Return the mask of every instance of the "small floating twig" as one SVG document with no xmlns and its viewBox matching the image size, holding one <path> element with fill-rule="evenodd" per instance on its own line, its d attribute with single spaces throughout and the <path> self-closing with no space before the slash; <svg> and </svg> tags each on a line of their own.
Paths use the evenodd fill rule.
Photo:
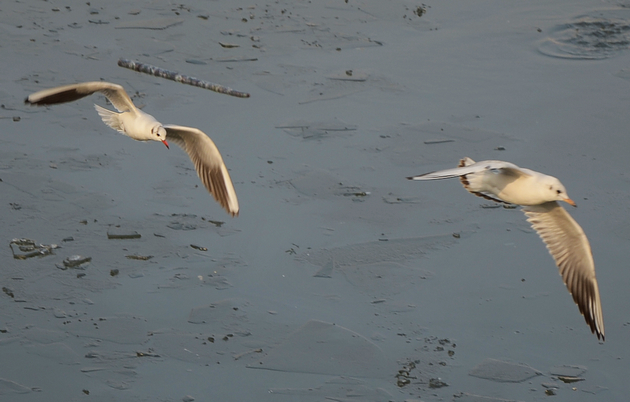
<svg viewBox="0 0 630 402">
<path fill-rule="evenodd" d="M 453 142 L 456 140 L 450 139 L 439 139 L 437 140 L 428 140 L 424 141 L 424 144 L 437 144 Z"/>
<path fill-rule="evenodd" d="M 228 87 L 195 78 L 170 71 L 154 66 L 134 61 L 121 58 L 118 62 L 119 66 L 140 72 L 175 81 L 181 83 L 207 89 L 220 93 L 242 98 L 249 98 L 251 94 L 234 90 Z"/>
</svg>

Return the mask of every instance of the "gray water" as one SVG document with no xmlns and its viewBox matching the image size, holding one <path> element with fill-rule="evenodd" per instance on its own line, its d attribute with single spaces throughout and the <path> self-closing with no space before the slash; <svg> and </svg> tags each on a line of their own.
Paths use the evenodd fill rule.
<svg viewBox="0 0 630 402">
<path fill-rule="evenodd" d="M 262 3 L 221 0 L 166 4 L 159 2 L 114 2 L 13 2 L 0 5 L 0 82 L 0 218 L 5 246 L 0 249 L 0 397 L 15 401 L 85 400 L 114 401 L 248 400 L 265 401 L 441 401 L 546 400 L 553 391 L 555 401 L 625 401 L 628 394 L 628 272 L 625 262 L 630 235 L 627 163 L 630 74 L 629 11 L 619 2 L 439 2 L 425 4 L 408 1 L 283 1 Z M 595 259 L 606 327 L 606 343 L 597 342 L 577 310 L 545 248 L 518 209 L 483 208 L 491 203 L 467 194 L 456 179 L 429 183 L 407 182 L 407 176 L 453 166 L 463 157 L 505 160 L 559 177 L 579 207 L 570 211 L 589 236 Z M 239 218 L 230 219 L 201 186 L 187 155 L 179 149 L 131 141 L 103 125 L 91 103 L 109 107 L 101 95 L 45 109 L 22 105 L 28 93 L 58 85 L 103 79 L 123 85 L 139 106 L 162 122 L 198 127 L 214 139 L 230 171 L 242 207 Z M 122 56 L 251 93 L 250 99 L 234 98 L 123 69 L 115 63 Z M 9 244 L 14 237 L 60 246 L 41 258 L 15 259 Z M 66 268 L 62 261 L 76 255 L 92 259 L 77 267 Z M 137 239 L 107 239 L 110 232 L 141 234 Z M 581 381 L 564 383 L 561 375 L 574 376 Z"/>
</svg>

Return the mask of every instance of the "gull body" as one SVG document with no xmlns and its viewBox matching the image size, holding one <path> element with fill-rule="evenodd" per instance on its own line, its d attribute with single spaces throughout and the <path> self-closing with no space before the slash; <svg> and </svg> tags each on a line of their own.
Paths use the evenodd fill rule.
<svg viewBox="0 0 630 402">
<path fill-rule="evenodd" d="M 167 139 L 179 145 L 189 156 L 194 165 L 198 175 L 205 187 L 230 215 L 237 216 L 239 212 L 238 200 L 229 174 L 219 151 L 214 143 L 207 135 L 197 128 L 173 125 L 164 125 L 152 116 L 135 107 L 131 99 L 122 86 L 108 82 L 96 81 L 67 85 L 39 91 L 30 95 L 25 99 L 25 103 L 40 106 L 45 106 L 69 102 L 83 98 L 97 92 L 103 93 L 119 112 L 115 112 L 96 105 L 96 110 L 105 124 L 123 134 L 137 141 L 160 141 L 169 147 Z"/>
<path fill-rule="evenodd" d="M 557 178 L 528 169 L 521 168 L 509 162 L 491 160 L 476 162 L 469 158 L 463 158 L 458 167 L 409 177 L 410 180 L 436 180 L 458 177 L 466 190 L 475 195 L 497 202 L 522 205 L 528 220 L 546 245 L 558 268 L 566 286 L 593 333 L 601 340 L 605 340 L 604 325 L 599 291 L 595 273 L 595 267 L 589 242 L 581 227 L 557 201 L 563 201 L 575 207 L 576 205 L 569 197 L 564 186 Z"/>
</svg>

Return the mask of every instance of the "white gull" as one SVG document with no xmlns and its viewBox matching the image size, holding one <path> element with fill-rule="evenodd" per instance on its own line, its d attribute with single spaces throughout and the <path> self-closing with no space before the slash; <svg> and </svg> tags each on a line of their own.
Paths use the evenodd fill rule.
<svg viewBox="0 0 630 402">
<path fill-rule="evenodd" d="M 152 116 L 135 107 L 131 99 L 122 86 L 107 82 L 97 81 L 73 84 L 39 91 L 30 95 L 25 99 L 25 103 L 40 106 L 57 104 L 69 102 L 85 97 L 97 92 L 104 94 L 120 114 L 95 105 L 96 110 L 105 124 L 121 133 L 139 141 L 160 141 L 168 147 L 167 139 L 177 144 L 187 153 L 194 165 L 197 173 L 205 187 L 231 216 L 237 216 L 239 212 L 238 200 L 229 174 L 219 151 L 213 141 L 200 129 L 169 124 L 164 126 Z"/>
<path fill-rule="evenodd" d="M 493 201 L 520 205 L 524 206 L 523 211 L 531 224 L 546 245 L 558 268 L 566 286 L 593 333 L 601 340 L 605 339 L 603 318 L 599 291 L 595 273 L 595 267 L 589 242 L 581 227 L 556 201 L 564 201 L 575 207 L 576 205 L 568 196 L 565 188 L 557 178 L 527 169 L 521 168 L 509 162 L 491 160 L 476 162 L 469 158 L 465 158 L 460 161 L 459 167 L 408 177 L 411 180 L 435 180 L 459 177 L 465 189 L 473 194 Z"/>
</svg>

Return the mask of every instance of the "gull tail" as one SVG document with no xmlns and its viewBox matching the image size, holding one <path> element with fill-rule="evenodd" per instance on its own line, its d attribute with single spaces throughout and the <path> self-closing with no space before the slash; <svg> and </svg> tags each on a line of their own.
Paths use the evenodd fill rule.
<svg viewBox="0 0 630 402">
<path fill-rule="evenodd" d="M 493 196 L 483 189 L 487 188 L 484 182 L 485 176 L 489 167 L 478 164 L 470 158 L 466 157 L 461 159 L 457 168 L 446 169 L 406 178 L 410 180 L 435 180 L 453 178 L 458 177 L 464 188 L 471 193 L 477 196 L 500 203 L 510 204 Z M 501 167 L 509 165 L 510 168 L 515 165 L 500 162 Z"/>
<path fill-rule="evenodd" d="M 121 113 L 114 112 L 110 110 L 104 108 L 95 104 L 94 106 L 101 118 L 104 123 L 113 129 L 123 134 L 126 134 L 120 118 Z"/>
<path fill-rule="evenodd" d="M 475 163 L 472 159 L 466 157 L 460 161 L 460 163 L 457 168 L 448 169 L 437 171 L 427 173 L 411 177 L 407 177 L 407 179 L 412 180 L 438 180 L 459 177 L 465 177 L 464 175 L 470 173 L 470 169 L 462 169 L 465 167 Z"/>
</svg>

